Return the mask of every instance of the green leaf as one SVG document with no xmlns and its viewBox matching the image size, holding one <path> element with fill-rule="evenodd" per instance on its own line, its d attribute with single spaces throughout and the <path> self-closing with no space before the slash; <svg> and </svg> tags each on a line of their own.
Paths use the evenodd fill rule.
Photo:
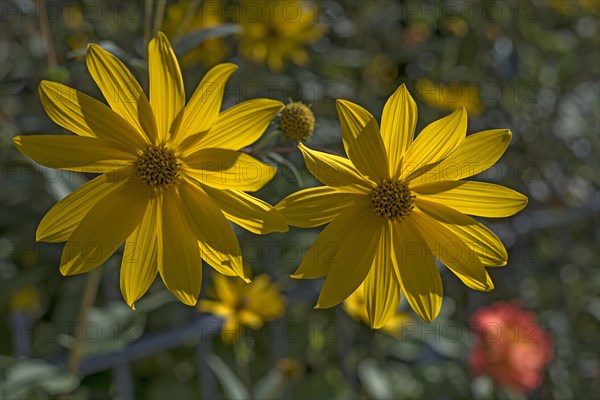
<svg viewBox="0 0 600 400">
<path fill-rule="evenodd" d="M 215 354 L 211 354 L 207 358 L 206 362 L 215 374 L 222 386 L 226 396 L 228 399 L 237 400 L 245 400 L 251 398 L 250 394 L 242 382 L 235 374 L 229 366 L 219 357 Z"/>
<path fill-rule="evenodd" d="M 260 138 L 259 141 L 255 143 L 252 147 L 253 152 L 256 153 L 263 149 L 264 148 L 271 142 L 275 139 L 283 135 L 283 132 L 277 129 L 267 133 Z"/>
<path fill-rule="evenodd" d="M 53 396 L 69 393 L 76 389 L 80 384 L 80 380 L 78 376 L 67 372 L 43 360 L 35 359 L 28 359 L 26 360 L 18 360 L 5 370 L 5 374 L 1 382 L 2 392 L 2 398 L 12 399 L 17 398 L 25 398 L 33 388 L 38 388 Z"/>
<path fill-rule="evenodd" d="M 286 379 L 283 373 L 275 367 L 259 380 L 254 386 L 253 397 L 257 399 L 263 399 L 265 400 L 281 398 L 283 389 L 285 388 Z"/>
<path fill-rule="evenodd" d="M 182 37 L 173 44 L 174 51 L 177 56 L 181 56 L 185 54 L 207 39 L 222 37 L 241 33 L 243 29 L 240 25 L 231 23 L 224 23 L 217 26 L 202 29 L 194 31 Z"/>
<path fill-rule="evenodd" d="M 266 152 L 265 157 L 283 166 L 289 171 L 297 182 L 300 188 L 304 186 L 302 178 L 298 170 L 294 164 L 279 154 L 274 152 Z"/>
<path fill-rule="evenodd" d="M 122 61 L 128 61 L 134 59 L 128 52 L 111 40 L 104 40 L 100 42 L 99 41 L 98 45 L 121 60 Z M 82 48 L 68 52 L 67 55 L 68 58 L 72 58 L 85 56 L 87 53 L 87 46 Z"/>
<path fill-rule="evenodd" d="M 389 378 L 387 373 L 378 366 L 376 361 L 372 359 L 365 359 L 358 365 L 358 373 L 360 380 L 368 395 L 374 399 L 390 399 L 394 397 Z"/>
<path fill-rule="evenodd" d="M 413 375 L 409 367 L 401 364 L 379 363 L 375 360 L 371 358 L 367 358 L 359 363 L 358 368 L 358 374 L 361 382 L 365 390 L 371 398 L 375 399 L 418 398 L 423 398 L 423 386 Z"/>
<path fill-rule="evenodd" d="M 105 354 L 122 349 L 132 342 L 138 339 L 143 333 L 146 320 L 146 313 L 137 311 L 132 311 L 131 308 L 124 303 L 119 301 L 113 301 L 101 307 L 94 307 L 90 309 L 84 331 L 84 353 L 86 358 L 94 355 Z M 63 334 L 58 337 L 59 343 L 66 347 L 70 347 L 73 342 L 73 337 Z"/>
</svg>

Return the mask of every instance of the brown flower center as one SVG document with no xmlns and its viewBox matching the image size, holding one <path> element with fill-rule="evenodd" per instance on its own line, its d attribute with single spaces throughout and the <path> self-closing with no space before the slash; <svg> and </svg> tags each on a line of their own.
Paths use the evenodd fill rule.
<svg viewBox="0 0 600 400">
<path fill-rule="evenodd" d="M 398 181 L 383 180 L 371 191 L 370 196 L 371 204 L 376 214 L 383 218 L 399 222 L 410 213 L 413 208 L 413 203 L 416 196 L 411 193 L 406 184 Z"/>
<path fill-rule="evenodd" d="M 142 180 L 146 182 L 149 186 L 157 188 L 163 188 L 176 182 L 179 177 L 179 171 L 181 164 L 177 159 L 172 151 L 161 147 L 150 146 L 145 151 L 138 159 L 137 164 L 137 168 Z"/>
</svg>

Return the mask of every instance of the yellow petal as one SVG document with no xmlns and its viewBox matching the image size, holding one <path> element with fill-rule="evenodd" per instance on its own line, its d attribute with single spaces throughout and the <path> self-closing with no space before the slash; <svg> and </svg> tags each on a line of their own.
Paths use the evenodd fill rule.
<svg viewBox="0 0 600 400">
<path fill-rule="evenodd" d="M 64 275 L 72 275 L 86 272 L 100 265 L 110 257 L 126 240 L 129 236 L 140 223 L 145 212 L 150 196 L 149 189 L 141 183 L 128 182 L 118 187 L 91 208 L 71 235 L 63 250 L 60 266 L 60 272 Z"/>
<path fill-rule="evenodd" d="M 398 313 L 388 320 L 388 321 L 381 329 L 381 331 L 389 335 L 399 338 L 402 334 L 402 328 L 404 324 L 409 323 L 414 321 L 407 313 L 401 312 L 403 313 Z"/>
<path fill-rule="evenodd" d="M 461 144 L 465 138 L 467 126 L 467 114 L 463 106 L 453 113 L 430 124 L 421 131 L 412 145 L 404 155 L 402 159 L 399 179 L 404 180 L 410 180 L 415 179 L 434 166 L 434 164 L 443 160 L 454 152 Z"/>
<path fill-rule="evenodd" d="M 424 321 L 431 322 L 436 318 L 441 308 L 443 294 L 443 290 L 440 275 L 432 255 L 426 251 L 427 247 L 424 240 L 409 216 L 401 222 L 394 224 L 393 235 L 395 256 L 398 264 L 401 284 L 403 292 L 412 308 Z"/>
<path fill-rule="evenodd" d="M 250 284 L 245 286 L 246 292 L 246 301 L 245 309 L 251 311 L 265 321 L 276 319 L 282 317 L 285 312 L 286 302 L 286 298 L 281 295 L 280 289 L 278 284 L 272 283 L 267 275 L 263 274 L 256 277 Z"/>
<path fill-rule="evenodd" d="M 221 332 L 221 340 L 225 343 L 230 343 L 238 341 L 242 338 L 243 330 L 243 326 L 240 324 L 235 315 L 228 318 L 224 318 L 223 324 Z"/>
<path fill-rule="evenodd" d="M 158 139 L 156 121 L 151 107 L 146 95 L 136 79 L 123 63 L 117 58 L 96 44 L 89 44 L 86 59 L 86 63 L 89 71 L 111 108 L 135 128 L 138 137 L 143 137 L 145 142 L 156 144 Z M 115 131 L 123 136 L 125 132 Z"/>
<path fill-rule="evenodd" d="M 336 106 L 342 129 L 342 136 L 345 149 L 349 158 L 358 171 L 375 181 L 389 178 L 389 174 L 386 151 L 382 139 L 376 120 L 368 111 L 356 104 L 345 100 L 336 100 Z"/>
<path fill-rule="evenodd" d="M 174 190 L 166 190 L 162 192 L 161 217 L 161 228 L 159 232 L 160 237 L 158 249 L 158 264 L 160 274 L 168 290 L 179 300 L 184 304 L 192 306 L 196 304 L 200 292 L 202 281 L 202 264 L 200 250 L 197 243 L 198 239 L 185 212 L 185 200 L 179 197 Z"/>
<path fill-rule="evenodd" d="M 184 158 L 185 168 L 184 167 L 185 174 L 190 176 L 202 183 L 220 189 L 235 189 L 247 191 L 256 191 L 260 189 L 274 177 L 276 172 L 276 168 L 263 163 L 248 154 L 233 150 L 216 148 L 207 148 L 198 151 Z"/>
<path fill-rule="evenodd" d="M 397 260 L 394 256 L 393 250 L 392 223 L 387 221 L 384 226 L 377 248 L 374 260 L 372 264 L 371 269 L 365 280 L 364 287 L 365 304 L 371 328 L 376 329 L 382 328 L 396 313 L 400 300 L 401 287 L 398 278 L 398 269 Z"/>
<path fill-rule="evenodd" d="M 325 185 L 335 187 L 340 189 L 365 193 L 370 192 L 372 183 L 364 178 L 360 174 L 348 159 L 338 156 L 314 150 L 308 148 L 301 142 L 298 146 L 302 153 L 307 168 L 313 176 Z"/>
<path fill-rule="evenodd" d="M 375 215 L 372 209 L 361 205 L 358 209 L 353 207 L 338 216 L 329 226 L 333 224 L 339 219 L 344 233 L 333 237 L 329 236 L 329 241 L 317 240 L 313 246 L 323 244 L 333 246 L 334 250 L 330 256 L 325 252 L 321 252 L 315 261 L 315 253 L 310 250 L 305 259 L 322 267 L 311 267 L 306 270 L 324 269 L 329 268 L 328 274 L 315 308 L 327 308 L 332 307 L 340 303 L 353 293 L 363 282 L 371 269 L 373 263 L 384 226 L 383 220 Z"/>
<path fill-rule="evenodd" d="M 177 60 L 169 42 L 165 35 L 160 31 L 155 38 L 150 41 L 148 48 L 150 85 L 150 103 L 156 119 L 159 143 L 164 143 L 169 137 L 170 133 L 176 132 L 177 126 L 173 123 L 183 109 L 185 104 L 185 95 L 183 81 Z"/>
<path fill-rule="evenodd" d="M 282 56 L 281 55 L 282 53 L 278 51 L 271 51 L 268 56 L 267 59 L 267 66 L 268 64 L 270 70 L 274 72 L 281 72 L 284 68 L 284 60 Z"/>
<path fill-rule="evenodd" d="M 339 262 L 338 252 L 342 241 L 347 238 L 354 240 L 349 234 L 349 230 L 357 231 L 355 216 L 360 213 L 366 220 L 368 216 L 375 216 L 368 201 L 362 201 L 352 206 L 351 206 L 341 213 L 326 226 L 311 246 L 305 256 L 299 267 L 290 277 L 300 279 L 313 279 L 325 276 L 329 273 L 332 264 Z M 354 260 L 349 265 L 355 265 Z M 364 244 L 360 244 L 362 249 Z"/>
<path fill-rule="evenodd" d="M 130 169 L 129 173 L 119 170 L 103 174 L 86 183 L 53 206 L 45 215 L 38 226 L 36 233 L 36 240 L 48 242 L 61 242 L 66 241 L 88 212 L 97 202 L 127 181 L 130 174 L 134 173 L 134 169 Z"/>
<path fill-rule="evenodd" d="M 506 129 L 499 129 L 485 131 L 469 135 L 457 149 L 445 159 L 426 173 L 415 178 L 411 183 L 413 185 L 418 185 L 436 181 L 451 180 L 458 180 L 475 175 L 491 167 L 503 154 L 511 141 L 512 133 Z"/>
<path fill-rule="evenodd" d="M 511 189 L 498 185 L 489 183 L 469 181 L 440 181 L 414 187 L 410 187 L 412 191 L 425 200 L 441 203 L 465 214 L 486 217 L 508 217 L 522 210 L 527 204 L 527 197 Z"/>
<path fill-rule="evenodd" d="M 36 162 L 48 167 L 90 173 L 102 173 L 121 168 L 125 169 L 137 160 L 137 155 L 120 148 L 112 142 L 97 138 L 66 135 L 30 135 L 13 137 L 13 141 L 18 150 Z"/>
<path fill-rule="evenodd" d="M 381 123 L 381 133 L 388 157 L 388 166 L 391 174 L 395 176 L 399 176 L 400 160 L 404 154 L 412 144 L 418 115 L 416 103 L 403 83 L 391 96 L 387 101 L 384 107 Z"/>
<path fill-rule="evenodd" d="M 343 302 L 343 308 L 346 313 L 354 319 L 365 323 L 370 324 L 365 304 L 364 294 L 364 290 L 365 282 L 360 287 Z"/>
<path fill-rule="evenodd" d="M 484 266 L 504 266 L 507 262 L 508 256 L 505 248 L 497 236 L 482 224 L 458 211 L 439 203 L 427 201 L 417 196 L 415 203 L 417 208 L 444 226 L 456 235 L 473 251 L 477 253 Z"/>
<path fill-rule="evenodd" d="M 240 294 L 235 281 L 231 278 L 218 273 L 212 273 L 211 275 L 213 283 L 214 293 L 216 297 L 220 299 L 224 303 L 229 305 L 232 307 L 238 306 L 237 305 Z"/>
<path fill-rule="evenodd" d="M 222 212 L 201 187 L 186 181 L 180 188 L 180 193 L 186 212 L 189 223 L 195 236 L 200 242 L 201 255 L 203 259 L 219 272 L 225 275 L 231 275 L 239 276 L 248 281 L 244 273 L 241 255 L 241 251 L 237 238 Z"/>
<path fill-rule="evenodd" d="M 205 185 L 204 189 L 209 196 L 214 200 L 216 204 L 223 212 L 227 219 L 256 234 L 267 234 L 273 232 L 286 232 L 288 229 L 288 225 L 282 215 L 271 205 L 242 191 L 229 189 L 215 189 Z"/>
<path fill-rule="evenodd" d="M 287 222 L 291 225 L 303 228 L 308 228 L 318 226 L 330 222 L 343 211 L 365 197 L 365 194 L 343 192 L 326 186 L 301 190 L 290 195 L 285 198 L 274 207 L 281 212 Z"/>
<path fill-rule="evenodd" d="M 239 276 L 237 272 L 231 267 L 230 263 L 224 255 L 219 244 L 213 241 L 207 242 L 200 241 L 198 242 L 202 259 L 210 266 L 218 272 L 226 276 Z M 244 278 L 249 282 L 250 278 Z"/>
<path fill-rule="evenodd" d="M 192 153 L 202 148 L 221 148 L 234 150 L 238 150 L 253 143 L 260 138 L 273 119 L 284 107 L 283 103 L 275 100 L 267 99 L 253 99 L 241 103 L 221 113 L 212 128 L 204 135 L 190 137 L 181 145 L 184 149 L 184 155 Z"/>
<path fill-rule="evenodd" d="M 253 278 L 253 279 L 250 285 L 245 285 L 244 288 L 247 292 L 247 294 L 253 297 L 258 297 L 268 295 L 269 290 L 276 286 L 277 284 L 271 282 L 269 276 L 265 274 L 261 274 Z M 250 304 L 255 299 L 249 299 Z"/>
<path fill-rule="evenodd" d="M 467 286 L 472 289 L 480 291 L 490 291 L 494 288 L 482 263 L 477 254 L 464 243 L 461 238 L 446 227 L 424 213 L 416 209 L 414 209 L 409 217 L 419 229 L 426 243 L 426 245 L 437 258 L 448 268 Z"/>
<path fill-rule="evenodd" d="M 176 144 L 180 143 L 189 136 L 206 131 L 213 127 L 219 116 L 222 101 L 226 83 L 232 73 L 238 69 L 237 65 L 228 63 L 224 63 L 216 66 L 207 72 L 190 99 L 184 111 L 183 117 L 179 131 L 174 142 Z"/>
<path fill-rule="evenodd" d="M 42 104 L 49 117 L 60 126 L 80 136 L 97 138 L 114 142 L 115 147 L 119 146 L 134 151 L 138 148 L 144 146 L 145 141 L 135 128 L 103 103 L 81 92 L 58 83 L 47 81 L 41 81 L 39 88 L 39 93 Z"/>
<path fill-rule="evenodd" d="M 160 217 L 157 198 L 152 197 L 148 203 L 140 225 L 136 228 L 126 241 L 122 258 L 120 274 L 120 286 L 122 294 L 126 302 L 130 307 L 134 308 L 134 303 L 145 294 L 155 279 L 158 272 L 157 234 L 158 218 Z"/>
<path fill-rule="evenodd" d="M 257 313 L 245 309 L 239 310 L 238 317 L 240 323 L 252 329 L 259 329 L 263 324 L 263 320 L 260 315 L 256 314 Z"/>
<path fill-rule="evenodd" d="M 229 306 L 223 303 L 217 301 L 205 300 L 200 300 L 198 303 L 198 310 L 202 312 L 211 313 L 215 315 L 223 318 L 227 318 L 231 316 L 234 312 Z"/>
</svg>

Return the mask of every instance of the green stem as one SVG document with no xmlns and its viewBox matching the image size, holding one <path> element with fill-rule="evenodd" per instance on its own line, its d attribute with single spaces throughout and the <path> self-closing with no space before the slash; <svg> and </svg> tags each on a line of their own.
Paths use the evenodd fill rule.
<svg viewBox="0 0 600 400">
<path fill-rule="evenodd" d="M 101 278 L 101 270 L 99 267 L 94 269 L 89 273 L 84 291 L 77 322 L 73 344 L 70 351 L 68 363 L 68 371 L 75 373 L 78 370 L 83 351 L 84 342 L 83 338 L 87 321 L 87 317 L 90 309 L 94 304 L 98 288 Z"/>
<path fill-rule="evenodd" d="M 144 17 L 144 44 L 145 42 L 144 50 L 144 58 L 147 59 L 147 46 L 150 40 L 151 34 L 151 26 L 152 12 L 153 0 L 145 0 Z"/>
<path fill-rule="evenodd" d="M 251 146 L 252 147 L 246 147 L 241 149 L 240 151 L 253 155 L 267 152 L 282 153 L 294 153 L 298 151 L 298 148 L 295 146 L 273 147 L 269 147 L 262 149 L 257 149 Z M 311 149 L 326 153 L 343 157 L 343 155 L 334 151 L 332 151 L 326 148 L 320 147 L 311 147 Z"/>
<path fill-rule="evenodd" d="M 43 15 L 43 10 L 46 10 L 46 5 L 45 0 L 40 0 L 39 7 L 36 7 L 38 14 L 38 19 L 40 22 L 40 29 L 43 36 L 45 40 L 47 48 L 47 59 L 49 67 L 57 66 L 57 57 L 52 36 L 48 19 L 46 15 Z"/>
<path fill-rule="evenodd" d="M 166 0 L 158 0 L 156 10 L 154 17 L 154 21 L 153 34 L 154 35 L 162 28 L 165 11 L 166 5 Z"/>
<path fill-rule="evenodd" d="M 251 350 L 246 338 L 247 332 L 245 328 L 242 328 L 240 339 L 234 342 L 234 352 L 238 375 L 248 390 L 251 391 L 252 383 L 251 385 L 250 366 L 250 362 Z"/>
</svg>

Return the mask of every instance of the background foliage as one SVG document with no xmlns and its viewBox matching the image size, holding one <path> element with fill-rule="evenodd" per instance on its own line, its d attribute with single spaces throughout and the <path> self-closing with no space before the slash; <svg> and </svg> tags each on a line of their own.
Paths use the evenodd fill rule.
<svg viewBox="0 0 600 400">
<path fill-rule="evenodd" d="M 519 394 L 494 385 L 488 377 L 470 377 L 467 359 L 474 340 L 468 329 L 469 318 L 477 308 L 497 300 L 519 300 L 553 336 L 555 354 L 542 386 L 529 397 L 565 399 L 598 398 L 600 391 L 600 276 L 598 247 L 600 86 L 600 3 L 594 0 L 397 2 L 357 0 L 306 3 L 303 12 L 310 13 L 308 28 L 317 30 L 300 41 L 298 35 L 269 31 L 300 52 L 283 53 L 283 65 L 248 58 L 247 52 L 266 39 L 247 36 L 254 29 L 247 2 L 223 1 L 218 15 L 201 2 L 173 1 L 18 0 L 0 2 L 1 151 L 0 294 L 2 393 L 5 398 L 192 398 L 217 396 L 231 398 L 520 398 Z M 36 91 L 41 79 L 60 81 L 101 99 L 82 60 L 87 42 L 97 42 L 127 62 L 141 82 L 147 82 L 145 42 L 158 27 L 168 33 L 181 59 L 188 94 L 211 64 L 225 60 L 241 65 L 227 88 L 224 108 L 256 96 L 311 103 L 318 125 L 308 145 L 342 152 L 340 129 L 333 100 L 343 97 L 361 104 L 379 118 L 384 102 L 400 83 L 405 83 L 419 104 L 419 129 L 462 104 L 469 109 L 469 133 L 495 128 L 511 128 L 514 141 L 498 164 L 478 179 L 504 184 L 529 196 L 529 206 L 514 218 L 486 221 L 509 249 L 509 266 L 489 271 L 497 287 L 492 293 L 471 292 L 447 271 L 443 271 L 445 295 L 441 316 L 430 326 L 417 321 L 416 316 L 394 337 L 371 330 L 347 316 L 342 309 L 312 310 L 322 281 L 294 281 L 289 277 L 320 230 L 291 229 L 289 233 L 259 236 L 237 229 L 245 256 L 254 274 L 266 273 L 279 284 L 288 300 L 286 316 L 244 336 L 237 344 L 224 343 L 219 336 L 220 320 L 175 302 L 158 280 L 133 313 L 119 297 L 118 255 L 102 267 L 101 285 L 87 321 L 79 374 L 66 369 L 88 276 L 61 277 L 58 267 L 62 245 L 35 243 L 35 228 L 47 209 L 90 177 L 45 169 L 29 162 L 14 149 L 10 138 L 20 134 L 60 132 L 42 110 Z M 318 185 L 306 170 L 292 140 L 281 138 L 254 152 L 258 156 L 279 166 L 277 178 L 256 195 L 274 204 L 297 188 Z M 205 15 L 180 11 L 191 5 Z"/>
</svg>

